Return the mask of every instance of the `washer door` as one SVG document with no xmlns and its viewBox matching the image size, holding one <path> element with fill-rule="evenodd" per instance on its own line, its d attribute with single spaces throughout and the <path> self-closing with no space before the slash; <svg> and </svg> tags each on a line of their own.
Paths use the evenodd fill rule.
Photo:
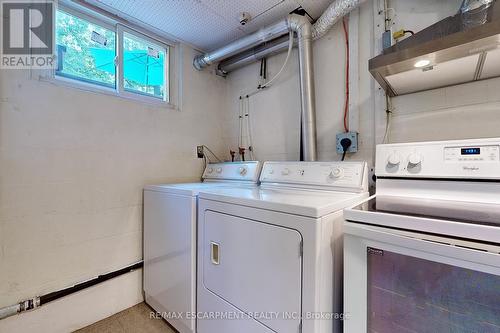
<svg viewBox="0 0 500 333">
<path fill-rule="evenodd" d="M 203 286 L 225 302 L 231 305 L 235 312 L 241 311 L 254 316 L 257 321 L 277 332 L 298 332 L 301 319 L 302 267 L 302 253 L 301 249 L 302 237 L 298 231 L 278 226 L 206 210 L 204 221 L 202 261 L 203 277 Z"/>
</svg>

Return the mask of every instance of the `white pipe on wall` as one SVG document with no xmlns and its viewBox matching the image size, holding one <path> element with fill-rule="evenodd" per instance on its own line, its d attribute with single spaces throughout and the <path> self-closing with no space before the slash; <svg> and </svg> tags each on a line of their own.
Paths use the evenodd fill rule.
<svg viewBox="0 0 500 333">
<path fill-rule="evenodd" d="M 9 306 L 1 308 L 0 309 L 0 320 L 16 314 L 21 311 L 21 307 L 20 304 L 16 304 L 14 305 Z"/>
</svg>

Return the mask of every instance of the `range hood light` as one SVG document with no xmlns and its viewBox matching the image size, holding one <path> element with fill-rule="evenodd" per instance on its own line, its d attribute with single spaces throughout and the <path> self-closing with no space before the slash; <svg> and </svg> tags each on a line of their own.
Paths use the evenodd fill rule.
<svg viewBox="0 0 500 333">
<path fill-rule="evenodd" d="M 420 60 L 415 63 L 414 66 L 414 67 L 419 68 L 425 67 L 429 65 L 430 63 L 430 61 L 426 59 L 422 60 Z"/>
</svg>

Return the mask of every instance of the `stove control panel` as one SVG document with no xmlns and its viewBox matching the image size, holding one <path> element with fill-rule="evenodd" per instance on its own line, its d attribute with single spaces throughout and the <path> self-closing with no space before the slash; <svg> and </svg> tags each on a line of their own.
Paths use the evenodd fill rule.
<svg viewBox="0 0 500 333">
<path fill-rule="evenodd" d="M 338 187 L 362 189 L 366 183 L 366 162 L 265 162 L 262 169 L 260 180 L 262 183 L 293 184 L 294 186 L 340 188 Z"/>
<path fill-rule="evenodd" d="M 378 145 L 376 155 L 376 176 L 381 177 L 414 177 L 421 178 L 496 179 L 500 179 L 500 137 L 490 139 L 457 140 L 449 141 L 393 144 Z"/>
<path fill-rule="evenodd" d="M 235 162 L 213 163 L 208 164 L 205 169 L 203 175 L 203 179 L 208 180 L 229 180 L 248 181 L 257 182 L 259 179 L 261 168 L 260 162 L 256 161 L 249 161 L 247 162 Z"/>
<path fill-rule="evenodd" d="M 485 146 L 463 147 L 446 147 L 444 151 L 444 157 L 445 161 L 450 162 L 460 163 L 477 162 L 494 162 L 500 160 L 500 146 L 496 145 L 491 146 Z"/>
</svg>

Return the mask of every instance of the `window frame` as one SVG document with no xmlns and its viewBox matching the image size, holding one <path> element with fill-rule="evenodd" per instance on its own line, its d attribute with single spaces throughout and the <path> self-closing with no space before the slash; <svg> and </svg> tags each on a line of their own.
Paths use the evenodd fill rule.
<svg viewBox="0 0 500 333">
<path fill-rule="evenodd" d="M 64 6 L 59 5 L 55 12 L 57 16 L 57 12 L 61 11 L 69 15 L 88 22 L 89 23 L 100 27 L 109 30 L 115 34 L 115 58 L 117 53 L 116 47 L 118 35 L 117 34 L 115 26 L 103 20 L 99 20 L 82 12 L 77 11 L 72 8 Z M 57 70 L 54 70 L 54 76 L 57 78 L 63 78 L 67 81 L 79 82 L 89 86 L 93 86 L 104 89 L 112 91 L 116 90 L 118 80 L 117 79 L 117 75 L 116 60 L 115 62 L 115 78 L 114 87 L 99 82 L 62 73 L 58 75 Z M 57 36 L 57 20 L 55 20 L 54 29 L 54 35 Z M 55 50 L 55 54 L 57 54 L 57 43 L 54 43 Z"/>
<path fill-rule="evenodd" d="M 120 24 L 117 24 L 116 28 L 117 40 L 117 58 L 115 62 L 117 73 L 117 80 L 116 85 L 118 93 L 126 96 L 135 95 L 143 96 L 147 98 L 153 98 L 158 100 L 162 100 L 168 104 L 170 101 L 170 51 L 169 46 L 159 42 L 155 39 Z M 165 54 L 164 63 L 164 70 L 163 74 L 164 82 L 164 92 L 163 97 L 159 97 L 145 93 L 131 91 L 126 89 L 124 85 L 124 58 L 123 53 L 124 37 L 125 33 L 130 35 L 136 38 L 144 40 L 148 43 L 159 48 Z"/>
<path fill-rule="evenodd" d="M 159 105 L 174 109 L 179 109 L 173 102 L 177 102 L 178 97 L 172 81 L 175 75 L 172 70 L 174 61 L 172 54 L 177 48 L 174 42 L 154 37 L 156 33 L 149 33 L 142 29 L 137 29 L 132 26 L 128 26 L 122 22 L 118 22 L 97 12 L 87 8 L 80 8 L 74 5 L 67 5 L 60 3 L 55 11 L 61 11 L 111 31 L 115 33 L 115 86 L 114 88 L 98 83 L 88 82 L 83 78 L 74 78 L 56 73 L 56 69 L 52 70 L 50 77 L 55 83 L 77 88 L 83 90 L 111 95 L 146 103 L 146 104 Z M 162 98 L 149 94 L 127 90 L 124 87 L 123 41 L 124 33 L 129 34 L 138 39 L 142 39 L 151 44 L 158 47 L 161 51 L 165 52 L 164 67 L 164 93 Z M 54 38 L 57 33 L 57 25 L 55 22 L 53 32 Z M 57 55 L 57 44 L 54 42 L 54 51 Z"/>
</svg>

